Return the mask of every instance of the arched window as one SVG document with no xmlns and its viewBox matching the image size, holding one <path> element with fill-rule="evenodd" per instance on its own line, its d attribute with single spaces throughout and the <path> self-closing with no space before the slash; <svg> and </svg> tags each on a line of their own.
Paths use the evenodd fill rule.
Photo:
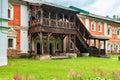
<svg viewBox="0 0 120 80">
<path fill-rule="evenodd" d="M 117 34 L 119 37 L 120 35 L 120 29 L 118 29 Z"/>
<path fill-rule="evenodd" d="M 98 31 L 101 32 L 102 32 L 102 23 L 100 21 L 98 24 Z"/>
<path fill-rule="evenodd" d="M 113 31 L 111 27 L 112 26 L 109 26 L 107 32 L 108 36 L 111 36 Z"/>
<path fill-rule="evenodd" d="M 14 10 L 14 8 L 9 2 L 8 7 L 8 18 L 9 20 L 13 20 Z"/>
<path fill-rule="evenodd" d="M 108 35 L 110 35 L 110 27 L 108 30 Z"/>
<path fill-rule="evenodd" d="M 94 31 L 96 30 L 96 26 L 95 21 L 92 21 L 91 26 L 91 30 Z"/>
</svg>

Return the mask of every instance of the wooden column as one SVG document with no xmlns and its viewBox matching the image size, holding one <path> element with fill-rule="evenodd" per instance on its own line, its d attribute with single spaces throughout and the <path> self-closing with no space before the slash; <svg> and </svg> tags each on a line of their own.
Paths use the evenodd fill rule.
<svg viewBox="0 0 120 80">
<path fill-rule="evenodd" d="M 56 27 L 58 27 L 58 14 L 56 12 Z"/>
<path fill-rule="evenodd" d="M 68 38 L 68 52 L 70 52 L 70 48 L 71 42 L 71 35 L 69 33 Z"/>
<path fill-rule="evenodd" d="M 43 10 L 41 8 L 41 24 L 43 24 Z"/>
<path fill-rule="evenodd" d="M 70 15 L 69 18 L 69 28 L 68 26 L 69 30 L 71 26 L 70 23 Z"/>
<path fill-rule="evenodd" d="M 99 44 L 98 43 L 99 54 L 98 52 L 99 56 L 101 53 L 100 49 L 101 51 L 100 46 L 100 40 L 98 40 Z"/>
<path fill-rule="evenodd" d="M 64 14 L 62 14 L 63 18 L 62 25 L 62 27 L 65 27 L 64 24 L 65 21 Z"/>
<path fill-rule="evenodd" d="M 32 56 L 32 36 L 30 32 L 30 48 L 29 46 L 30 50 L 30 56 Z"/>
<path fill-rule="evenodd" d="M 40 38 L 40 54 L 43 54 L 44 50 L 43 49 L 43 33 L 42 32 L 38 33 L 38 34 Z"/>
<path fill-rule="evenodd" d="M 64 40 L 63 42 L 64 39 L 62 37 L 62 46 L 61 44 L 62 48 L 62 53 L 64 53 Z"/>
<path fill-rule="evenodd" d="M 48 33 L 47 36 L 47 54 L 49 54 L 49 39 L 52 33 Z"/>
<path fill-rule="evenodd" d="M 96 39 L 94 39 L 94 47 L 96 47 Z"/>
<path fill-rule="evenodd" d="M 51 12 L 49 12 L 49 26 L 51 26 Z"/>
<path fill-rule="evenodd" d="M 74 54 L 76 51 L 76 35 L 74 35 Z"/>
<path fill-rule="evenodd" d="M 106 40 L 104 40 L 104 56 L 106 53 Z"/>
</svg>

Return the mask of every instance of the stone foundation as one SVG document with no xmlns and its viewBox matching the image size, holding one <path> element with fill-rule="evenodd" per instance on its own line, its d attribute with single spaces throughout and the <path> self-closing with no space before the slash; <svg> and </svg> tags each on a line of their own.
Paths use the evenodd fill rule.
<svg viewBox="0 0 120 80">
<path fill-rule="evenodd" d="M 21 51 L 20 50 L 12 49 L 7 49 L 7 56 L 13 58 L 24 58 L 25 56 L 25 58 L 30 56 L 30 54 L 26 53 L 21 53 Z"/>
</svg>

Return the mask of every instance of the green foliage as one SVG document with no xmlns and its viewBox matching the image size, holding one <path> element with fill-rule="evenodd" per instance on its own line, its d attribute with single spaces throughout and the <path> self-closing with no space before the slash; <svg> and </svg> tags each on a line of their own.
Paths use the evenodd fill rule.
<svg viewBox="0 0 120 80">
<path fill-rule="evenodd" d="M 120 76 L 119 78 L 120 72 L 120 61 L 111 59 L 100 58 L 92 57 L 81 57 L 79 58 L 73 59 L 55 60 L 37 60 L 24 58 L 20 59 L 9 59 L 9 64 L 7 66 L 1 67 L 0 68 L 0 80 L 13 80 L 13 79 L 16 75 L 17 72 L 21 78 L 22 75 L 22 78 L 26 78 L 27 75 L 29 77 L 27 78 L 32 78 L 34 80 L 105 80 L 120 80 Z"/>
</svg>

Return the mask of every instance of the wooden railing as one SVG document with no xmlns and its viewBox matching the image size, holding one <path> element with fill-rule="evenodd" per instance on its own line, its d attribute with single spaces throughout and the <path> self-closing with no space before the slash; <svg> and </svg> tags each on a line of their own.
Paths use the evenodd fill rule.
<svg viewBox="0 0 120 80">
<path fill-rule="evenodd" d="M 30 27 L 41 26 L 39 25 L 51 27 L 62 28 L 71 29 L 75 29 L 75 23 L 73 22 L 60 21 L 52 19 L 44 18 L 42 19 L 38 19 L 29 21 L 29 25 Z"/>
<path fill-rule="evenodd" d="M 89 50 L 91 56 L 96 56 L 105 55 L 105 50 L 103 49 L 101 49 L 90 47 Z"/>
</svg>

